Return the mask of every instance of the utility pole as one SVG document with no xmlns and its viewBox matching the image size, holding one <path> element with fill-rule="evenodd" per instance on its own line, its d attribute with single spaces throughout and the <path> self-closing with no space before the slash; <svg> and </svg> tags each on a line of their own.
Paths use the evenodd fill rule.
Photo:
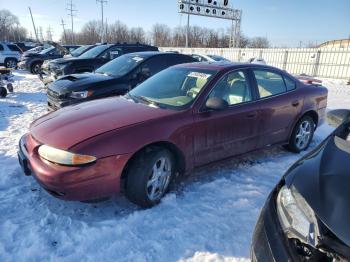
<svg viewBox="0 0 350 262">
<path fill-rule="evenodd" d="M 69 2 L 68 5 L 67 11 L 69 11 L 68 16 L 72 17 L 71 18 L 71 35 L 72 33 L 71 38 L 72 44 L 74 44 L 74 28 L 73 17 L 75 16 L 74 12 L 78 11 L 75 9 L 74 10 L 73 0 L 70 0 L 70 4 Z"/>
<path fill-rule="evenodd" d="M 65 28 L 66 23 L 65 25 L 63 18 L 62 20 L 61 18 L 61 24 L 63 28 L 64 39 L 64 43 L 67 44 L 67 38 Z"/>
<path fill-rule="evenodd" d="M 190 47 L 189 46 L 189 38 L 190 22 L 190 16 L 189 11 L 190 7 L 190 3 L 188 3 L 188 8 L 187 6 L 188 10 L 187 19 L 186 34 L 186 48 Z"/>
<path fill-rule="evenodd" d="M 35 25 L 31 10 L 30 6 L 29 8 L 28 6 L 30 13 L 32 22 L 34 30 L 36 37 L 37 42 L 40 42 L 39 39 L 37 31 Z"/>
<path fill-rule="evenodd" d="M 101 7 L 101 41 L 103 44 L 104 40 L 104 4 L 108 3 L 107 2 L 107 0 L 96 0 L 96 3 L 100 3 Z"/>
</svg>

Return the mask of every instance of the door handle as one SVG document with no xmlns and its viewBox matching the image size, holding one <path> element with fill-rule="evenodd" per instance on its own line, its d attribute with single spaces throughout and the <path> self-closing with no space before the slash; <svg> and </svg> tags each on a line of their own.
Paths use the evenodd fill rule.
<svg viewBox="0 0 350 262">
<path fill-rule="evenodd" d="M 301 103 L 298 101 L 293 101 L 292 104 L 292 106 L 296 107 Z"/>
</svg>

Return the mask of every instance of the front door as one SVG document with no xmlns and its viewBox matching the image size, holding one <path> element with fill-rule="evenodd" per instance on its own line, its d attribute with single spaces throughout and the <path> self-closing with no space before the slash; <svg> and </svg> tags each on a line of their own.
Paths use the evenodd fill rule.
<svg viewBox="0 0 350 262">
<path fill-rule="evenodd" d="M 217 111 L 211 111 L 204 108 L 201 112 L 195 113 L 194 118 L 195 131 L 194 138 L 194 157 L 196 166 L 202 165 L 214 161 L 250 151 L 256 149 L 259 127 L 260 118 L 259 107 L 255 104 L 253 94 L 248 75 L 244 70 L 237 70 L 228 73 L 222 77 L 209 94 L 208 98 L 215 97 L 223 99 L 230 105 L 225 109 Z"/>
</svg>

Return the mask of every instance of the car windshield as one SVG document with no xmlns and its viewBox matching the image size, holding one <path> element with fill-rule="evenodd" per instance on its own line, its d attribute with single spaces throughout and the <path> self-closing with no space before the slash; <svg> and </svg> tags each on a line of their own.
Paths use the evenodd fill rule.
<svg viewBox="0 0 350 262">
<path fill-rule="evenodd" d="M 99 45 L 101 46 L 97 46 L 89 50 L 81 55 L 80 54 L 80 58 L 95 58 L 99 55 L 104 51 L 110 47 L 106 45 Z"/>
<path fill-rule="evenodd" d="M 131 71 L 145 59 L 145 58 L 139 55 L 132 55 L 128 54 L 119 57 L 107 63 L 96 70 L 96 73 L 105 74 L 110 75 L 116 77 L 120 77 L 125 75 Z"/>
<path fill-rule="evenodd" d="M 52 47 L 45 49 L 38 53 L 41 54 L 46 54 L 55 49 L 55 47 Z"/>
<path fill-rule="evenodd" d="M 126 96 L 139 101 L 145 101 L 149 104 L 163 108 L 168 108 L 176 110 L 182 110 L 190 107 L 193 102 L 204 87 L 217 73 L 219 71 L 211 70 L 207 70 L 195 68 L 173 67 L 162 71 L 147 80 L 128 93 Z"/>
<path fill-rule="evenodd" d="M 72 51 L 71 54 L 72 56 L 77 57 L 84 53 L 87 50 L 92 46 L 90 45 L 85 45 L 87 46 L 82 46 Z"/>
<path fill-rule="evenodd" d="M 220 56 L 214 55 L 207 55 L 214 60 L 219 62 L 220 61 L 228 61 L 228 60 Z"/>
</svg>

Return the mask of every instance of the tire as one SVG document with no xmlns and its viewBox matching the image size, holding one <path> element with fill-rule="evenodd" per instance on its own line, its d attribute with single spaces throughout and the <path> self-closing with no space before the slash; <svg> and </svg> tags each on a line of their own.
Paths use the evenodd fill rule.
<svg viewBox="0 0 350 262">
<path fill-rule="evenodd" d="M 17 67 L 17 60 L 14 58 L 7 58 L 5 61 L 5 67 L 8 68 L 16 69 Z"/>
<path fill-rule="evenodd" d="M 306 115 L 306 116 L 302 117 L 297 123 L 294 128 L 292 134 L 290 138 L 289 143 L 286 147 L 289 151 L 296 153 L 300 153 L 302 151 L 306 150 L 309 146 L 313 138 L 314 133 L 315 129 L 315 123 L 312 117 Z"/>
<path fill-rule="evenodd" d="M 35 62 L 31 65 L 30 70 L 32 74 L 39 74 L 41 70 L 41 68 L 42 62 Z"/>
<path fill-rule="evenodd" d="M 138 154 L 134 160 L 133 159 L 128 169 L 126 181 L 126 197 L 132 202 L 144 208 L 149 208 L 159 203 L 161 199 L 167 192 L 175 173 L 175 163 L 173 155 L 169 150 L 161 148 L 150 148 Z M 155 174 L 154 171 L 160 172 Z"/>
<path fill-rule="evenodd" d="M 0 96 L 1 98 L 5 98 L 7 95 L 7 89 L 4 87 L 0 87 Z"/>
<path fill-rule="evenodd" d="M 11 94 L 13 91 L 13 85 L 10 83 L 8 83 L 7 85 L 7 89 Z"/>
</svg>

